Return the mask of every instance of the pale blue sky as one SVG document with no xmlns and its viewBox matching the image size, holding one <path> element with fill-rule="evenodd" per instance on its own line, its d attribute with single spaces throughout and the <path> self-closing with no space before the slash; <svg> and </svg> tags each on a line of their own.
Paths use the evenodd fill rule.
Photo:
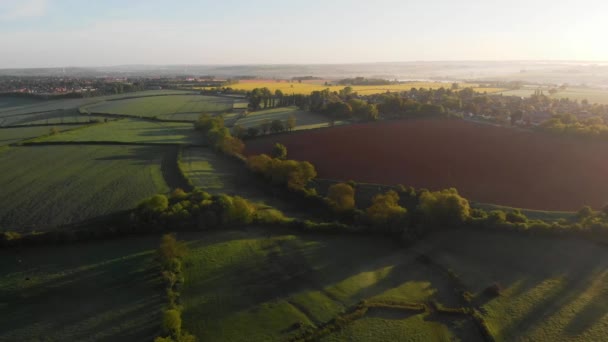
<svg viewBox="0 0 608 342">
<path fill-rule="evenodd" d="M 525 0 L 426 0 L 408 1 L 404 0 L 348 1 L 337 0 L 311 1 L 270 0 L 248 1 L 222 0 L 211 1 L 103 0 L 0 0 L 0 68 L 67 66 L 95 66 L 129 64 L 263 64 L 286 63 L 343 63 L 430 60 L 608 60 L 608 1 Z"/>
</svg>

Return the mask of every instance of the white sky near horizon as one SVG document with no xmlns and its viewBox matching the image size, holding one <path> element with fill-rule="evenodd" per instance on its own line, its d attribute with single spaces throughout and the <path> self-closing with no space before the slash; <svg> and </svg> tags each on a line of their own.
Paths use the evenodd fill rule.
<svg viewBox="0 0 608 342">
<path fill-rule="evenodd" d="M 0 0 L 0 68 L 80 66 L 96 66 L 136 64 L 305 64 L 456 60 L 569 60 L 608 61 L 608 47 L 605 37 L 608 32 L 608 1 L 522 0 L 501 1 L 485 0 L 431 0 L 421 1 L 389 0 L 367 1 L 299 1 L 275 0 L 245 1 L 223 0 L 209 1 L 107 0 L 103 1 L 47 0 Z"/>
</svg>

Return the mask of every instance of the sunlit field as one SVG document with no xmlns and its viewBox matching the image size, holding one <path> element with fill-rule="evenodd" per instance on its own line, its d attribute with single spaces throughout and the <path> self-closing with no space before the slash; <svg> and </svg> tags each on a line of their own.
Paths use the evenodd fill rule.
<svg viewBox="0 0 608 342">
<path fill-rule="evenodd" d="M 330 91 L 338 91 L 344 88 L 344 85 L 337 85 L 327 86 L 322 83 L 303 82 L 299 83 L 296 81 L 289 82 L 284 80 L 280 81 L 267 80 L 265 81 L 240 81 L 239 83 L 230 85 L 230 88 L 250 91 L 256 88 L 262 88 L 267 87 L 272 92 L 279 90 L 287 94 L 309 94 L 314 91 L 318 91 L 326 89 L 330 89 Z M 447 88 L 451 87 L 451 83 L 433 82 L 410 82 L 401 84 L 374 86 L 351 86 L 359 95 L 369 95 L 390 92 L 397 92 L 410 90 L 414 88 L 438 89 L 442 87 Z M 460 88 L 469 87 L 473 87 L 475 91 L 492 93 L 504 90 L 499 88 L 481 88 L 476 84 L 461 84 Z"/>
</svg>

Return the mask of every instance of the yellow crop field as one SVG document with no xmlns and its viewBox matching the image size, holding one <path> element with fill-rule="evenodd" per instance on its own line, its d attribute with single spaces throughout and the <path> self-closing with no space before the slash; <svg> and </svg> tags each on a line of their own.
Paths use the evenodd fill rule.
<svg viewBox="0 0 608 342">
<path fill-rule="evenodd" d="M 314 91 L 323 90 L 329 88 L 331 92 L 338 91 L 346 87 L 342 85 L 337 85 L 327 86 L 323 84 L 311 83 L 301 83 L 284 81 L 268 80 L 256 81 L 252 82 L 246 81 L 231 85 L 231 88 L 236 89 L 250 91 L 256 88 L 261 88 L 268 87 L 273 93 L 277 90 L 281 90 L 284 94 L 303 94 L 307 95 Z M 369 95 L 383 93 L 388 91 L 393 92 L 405 91 L 414 88 L 438 89 L 442 87 L 450 87 L 452 84 L 437 82 L 407 82 L 407 83 L 387 85 L 375 85 L 365 86 L 363 85 L 351 86 L 359 95 Z M 461 84 L 460 88 L 469 87 L 473 87 L 475 91 L 482 92 L 486 92 L 490 93 L 503 91 L 505 89 L 497 88 L 483 88 L 476 84 Z"/>
</svg>

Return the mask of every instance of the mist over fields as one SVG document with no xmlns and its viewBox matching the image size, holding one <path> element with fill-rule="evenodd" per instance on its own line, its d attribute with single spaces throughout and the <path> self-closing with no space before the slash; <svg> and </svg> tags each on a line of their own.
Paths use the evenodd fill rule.
<svg viewBox="0 0 608 342">
<path fill-rule="evenodd" d="M 164 77 L 184 75 L 193 76 L 213 76 L 217 78 L 228 78 L 248 76 L 260 78 L 286 78 L 306 76 L 320 77 L 326 79 L 338 79 L 350 77 L 358 77 L 379 78 L 404 81 L 413 80 L 457 81 L 471 80 L 482 81 L 519 81 L 530 84 L 556 84 L 583 85 L 597 87 L 608 87 L 608 62 L 560 61 L 413 61 L 411 62 L 343 64 L 286 64 L 250 65 L 129 65 L 81 68 L 80 67 L 19 69 L 0 69 L 0 76 L 94 76 L 98 77 L 109 76 L 119 76 L 128 77 L 141 76 L 151 77 L 155 76 Z"/>
</svg>

